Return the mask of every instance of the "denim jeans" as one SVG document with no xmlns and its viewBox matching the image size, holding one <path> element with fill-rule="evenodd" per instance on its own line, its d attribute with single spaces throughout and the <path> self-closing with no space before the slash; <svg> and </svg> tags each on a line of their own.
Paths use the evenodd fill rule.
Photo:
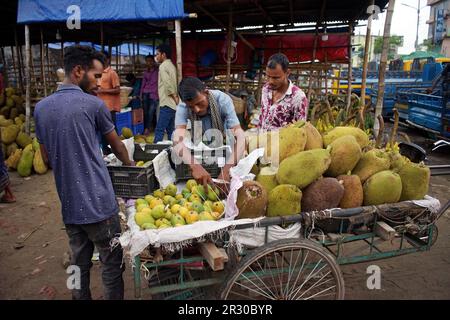
<svg viewBox="0 0 450 320">
<path fill-rule="evenodd" d="M 169 141 L 172 137 L 172 134 L 174 130 L 174 124 L 176 111 L 173 109 L 167 106 L 161 106 L 160 111 L 159 117 L 155 131 L 155 134 L 154 143 L 156 143 L 163 140 L 165 132 L 167 132 L 168 137 Z"/>
<path fill-rule="evenodd" d="M 149 93 L 143 93 L 143 99 L 142 103 L 144 115 L 144 126 L 146 129 L 150 129 L 154 127 L 153 123 L 157 124 L 156 117 L 157 108 L 159 101 L 160 100 L 151 99 Z"/>
<path fill-rule="evenodd" d="M 72 289 L 72 298 L 75 300 L 91 300 L 90 281 L 90 269 L 93 265 L 91 260 L 93 255 L 95 245 L 99 253 L 100 261 L 102 265 L 102 277 L 104 293 L 104 299 L 109 300 L 123 300 L 124 296 L 124 284 L 122 274 L 126 268 L 122 261 L 123 253 L 120 244 L 112 250 L 110 245 L 110 241 L 121 234 L 121 228 L 118 214 L 112 217 L 97 223 L 82 225 L 67 224 L 66 228 L 72 253 L 72 257 L 71 264 L 79 267 L 81 272 L 80 285 L 80 289 Z"/>
</svg>

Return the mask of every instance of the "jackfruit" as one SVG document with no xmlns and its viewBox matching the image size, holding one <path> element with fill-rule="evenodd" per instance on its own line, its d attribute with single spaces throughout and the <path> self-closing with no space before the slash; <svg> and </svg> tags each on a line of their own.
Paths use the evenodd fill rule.
<svg viewBox="0 0 450 320">
<path fill-rule="evenodd" d="M 17 108 L 13 108 L 10 110 L 9 119 L 14 119 L 19 115 L 18 110 Z"/>
<path fill-rule="evenodd" d="M 11 96 L 15 95 L 15 89 L 11 87 L 7 87 L 5 90 L 6 96 L 9 97 L 13 97 Z"/>
<path fill-rule="evenodd" d="M 6 99 L 6 107 L 12 108 L 12 106 L 13 108 L 15 104 L 13 99 L 9 97 Z"/>
<path fill-rule="evenodd" d="M 122 127 L 122 133 L 121 131 L 122 135 L 126 138 L 125 139 L 131 138 L 133 135 L 133 134 L 130 128 L 124 127 L 123 129 Z"/>
<path fill-rule="evenodd" d="M 14 143 L 12 143 L 6 147 L 6 157 L 8 157 L 15 152 L 18 148 L 17 144 L 13 142 Z"/>
<path fill-rule="evenodd" d="M 3 127 L 1 133 L 2 142 L 8 145 L 14 142 L 16 139 L 19 133 L 20 129 L 18 126 L 14 125 L 10 125 L 7 127 Z"/>
<path fill-rule="evenodd" d="M 402 185 L 401 201 L 412 200 L 419 200 L 423 199 L 428 192 L 430 177 L 430 169 L 422 162 L 418 164 L 407 160 L 402 167 L 398 172 L 401 179 Z"/>
<path fill-rule="evenodd" d="M 9 157 L 5 162 L 5 163 L 10 170 L 16 170 L 20 159 L 22 154 L 22 149 L 16 149 L 13 154 L 9 156 Z"/>
<path fill-rule="evenodd" d="M 260 183 L 268 193 L 274 188 L 278 185 L 277 178 L 276 180 L 277 169 L 272 167 L 267 166 L 269 167 L 263 167 L 260 171 L 256 178 L 256 181 Z"/>
<path fill-rule="evenodd" d="M 282 161 L 279 167 L 277 175 L 277 180 L 279 184 L 290 184 L 295 185 L 301 189 L 307 186 L 322 175 L 328 168 L 331 162 L 330 148 L 325 149 L 317 149 L 300 152 Z"/>
<path fill-rule="evenodd" d="M 344 194 L 339 204 L 339 208 L 353 208 L 362 206 L 363 202 L 363 189 L 361 181 L 358 175 L 341 175 L 336 178 L 339 181 L 343 181 L 344 190 Z"/>
<path fill-rule="evenodd" d="M 34 171 L 39 174 L 44 174 L 47 172 L 48 168 L 46 164 L 44 162 L 42 157 L 40 148 L 38 148 L 34 155 L 33 164 Z"/>
<path fill-rule="evenodd" d="M 32 140 L 30 136 L 24 132 L 21 132 L 17 135 L 16 142 L 20 147 L 25 148 L 27 145 L 32 144 Z"/>
<path fill-rule="evenodd" d="M 23 124 L 23 122 L 20 117 L 15 117 L 14 120 L 14 124 L 19 125 L 19 126 Z"/>
<path fill-rule="evenodd" d="M 17 166 L 17 171 L 21 177 L 26 177 L 30 175 L 31 175 L 31 171 L 33 166 L 34 155 L 34 151 L 32 145 L 30 144 L 26 146 L 22 153 L 21 157 Z"/>
<path fill-rule="evenodd" d="M 254 218 L 262 216 L 265 216 L 267 208 L 268 198 L 268 194 L 262 185 L 255 181 L 244 181 L 242 187 L 238 191 L 237 201 L 236 204 L 239 210 L 238 218 Z"/>
<path fill-rule="evenodd" d="M 40 149 L 40 145 L 36 137 L 32 140 L 33 149 L 35 152 L 39 150 Z"/>
<path fill-rule="evenodd" d="M 410 160 L 403 156 L 397 151 L 392 151 L 388 153 L 388 154 L 390 161 L 390 168 L 391 170 L 395 170 L 397 171 L 401 169 L 407 160 L 409 161 Z"/>
<path fill-rule="evenodd" d="M 5 106 L 1 108 L 0 109 L 0 116 L 1 114 L 4 118 L 8 118 L 9 116 L 10 111 L 11 107 Z"/>
<path fill-rule="evenodd" d="M 282 184 L 274 188 L 269 194 L 268 201 L 267 216 L 271 217 L 276 216 L 283 216 L 297 214 L 301 213 L 301 206 L 302 192 L 297 186 L 293 185 L 286 184 Z"/>
<path fill-rule="evenodd" d="M 289 126 L 279 130 L 279 163 L 290 156 L 298 153 L 304 150 L 307 141 L 307 137 L 305 129 L 293 126 Z"/>
<path fill-rule="evenodd" d="M 358 175 L 363 183 L 371 176 L 378 172 L 390 169 L 390 161 L 389 157 L 386 153 L 381 150 L 377 149 L 373 149 L 363 154 L 360 160 L 356 166 L 351 173 Z"/>
<path fill-rule="evenodd" d="M 337 179 L 333 178 L 321 178 L 310 184 L 307 188 L 303 190 L 301 205 L 303 212 L 317 211 L 339 207 L 338 206 L 344 194 L 344 187 Z"/>
<path fill-rule="evenodd" d="M 349 171 L 353 170 L 356 165 L 359 161 L 361 157 L 361 149 L 358 143 L 353 135 L 348 135 L 338 138 L 331 143 L 331 163 L 326 173 L 327 176 L 335 177 L 346 173 Z"/>
<path fill-rule="evenodd" d="M 369 139 L 366 133 L 362 130 L 358 128 L 354 127 L 347 127 L 339 126 L 334 128 L 325 134 L 323 138 L 323 142 L 325 147 L 326 147 L 332 143 L 332 142 L 338 138 L 343 136 L 350 135 L 354 136 L 361 148 L 362 149 L 367 146 L 369 145 Z"/>
<path fill-rule="evenodd" d="M 323 139 L 321 135 L 317 129 L 309 122 L 307 122 L 304 127 L 305 131 L 306 131 L 307 139 L 305 146 L 305 150 L 320 149 L 324 148 L 323 147 Z"/>
<path fill-rule="evenodd" d="M 400 176 L 392 171 L 388 170 L 384 170 L 373 175 L 365 182 L 363 186 L 364 200 L 364 205 L 376 205 L 388 203 L 395 203 L 399 201 L 402 193 L 402 182 Z"/>
<path fill-rule="evenodd" d="M 22 121 L 24 123 L 26 120 L 26 116 L 24 114 L 20 114 L 19 117 Z"/>
</svg>

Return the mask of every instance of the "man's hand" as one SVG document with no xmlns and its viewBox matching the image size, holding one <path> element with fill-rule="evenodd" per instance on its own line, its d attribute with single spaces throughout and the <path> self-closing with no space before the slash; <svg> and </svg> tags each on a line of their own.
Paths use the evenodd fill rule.
<svg viewBox="0 0 450 320">
<path fill-rule="evenodd" d="M 201 165 L 197 164 L 192 164 L 191 166 L 192 174 L 193 178 L 200 184 L 204 185 L 205 190 L 208 190 L 207 186 L 208 184 L 212 184 L 212 179 L 210 175 Z"/>
<path fill-rule="evenodd" d="M 230 173 L 231 166 L 229 165 L 225 165 L 222 169 L 220 175 L 218 176 L 218 180 L 223 180 L 229 182 L 231 178 Z"/>
</svg>

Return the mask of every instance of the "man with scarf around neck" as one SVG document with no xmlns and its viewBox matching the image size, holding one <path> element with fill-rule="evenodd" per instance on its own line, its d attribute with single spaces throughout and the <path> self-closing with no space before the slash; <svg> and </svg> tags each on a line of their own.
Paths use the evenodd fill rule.
<svg viewBox="0 0 450 320">
<path fill-rule="evenodd" d="M 186 139 L 186 131 L 190 127 L 194 145 L 196 145 L 200 142 L 206 142 L 207 145 L 213 148 L 221 147 L 225 139 L 231 147 L 231 154 L 225 164 L 218 179 L 228 181 L 230 180 L 230 168 L 236 165 L 243 155 L 245 150 L 245 136 L 235 112 L 233 102 L 229 95 L 218 90 L 207 89 L 204 83 L 197 78 L 191 77 L 187 77 L 182 80 L 179 85 L 179 96 L 183 102 L 178 105 L 175 120 L 175 125 L 176 129 L 173 138 L 175 147 L 174 150 L 184 163 L 189 164 L 194 179 L 205 186 L 209 183 L 212 184 L 212 180 L 210 175 L 194 157 L 184 143 L 184 139 Z"/>
</svg>

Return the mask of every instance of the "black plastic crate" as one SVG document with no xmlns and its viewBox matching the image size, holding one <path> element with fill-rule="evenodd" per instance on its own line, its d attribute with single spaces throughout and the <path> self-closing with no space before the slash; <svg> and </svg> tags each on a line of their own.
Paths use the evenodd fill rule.
<svg viewBox="0 0 450 320">
<path fill-rule="evenodd" d="M 222 167 L 219 167 L 219 163 L 218 159 L 223 156 L 223 150 L 217 152 L 214 150 L 209 150 L 211 151 L 192 152 L 196 158 L 202 165 L 205 170 L 210 174 L 212 178 L 216 178 L 221 174 Z M 175 168 L 176 174 L 176 179 L 179 180 L 191 179 L 193 178 L 191 170 L 189 165 L 184 163 L 176 164 Z"/>
<path fill-rule="evenodd" d="M 145 161 L 143 162 L 151 161 L 161 152 L 171 147 L 171 145 L 169 144 L 147 144 L 146 143 L 144 151 L 140 146 L 140 145 L 136 143 L 135 145 L 135 149 L 133 157 L 135 162 L 136 161 Z M 157 152 L 154 151 L 156 150 Z"/>
<path fill-rule="evenodd" d="M 116 196 L 126 198 L 141 198 L 159 188 L 159 184 L 155 176 L 153 165 L 146 167 L 116 166 L 107 166 L 110 175 L 114 190 Z"/>
</svg>

